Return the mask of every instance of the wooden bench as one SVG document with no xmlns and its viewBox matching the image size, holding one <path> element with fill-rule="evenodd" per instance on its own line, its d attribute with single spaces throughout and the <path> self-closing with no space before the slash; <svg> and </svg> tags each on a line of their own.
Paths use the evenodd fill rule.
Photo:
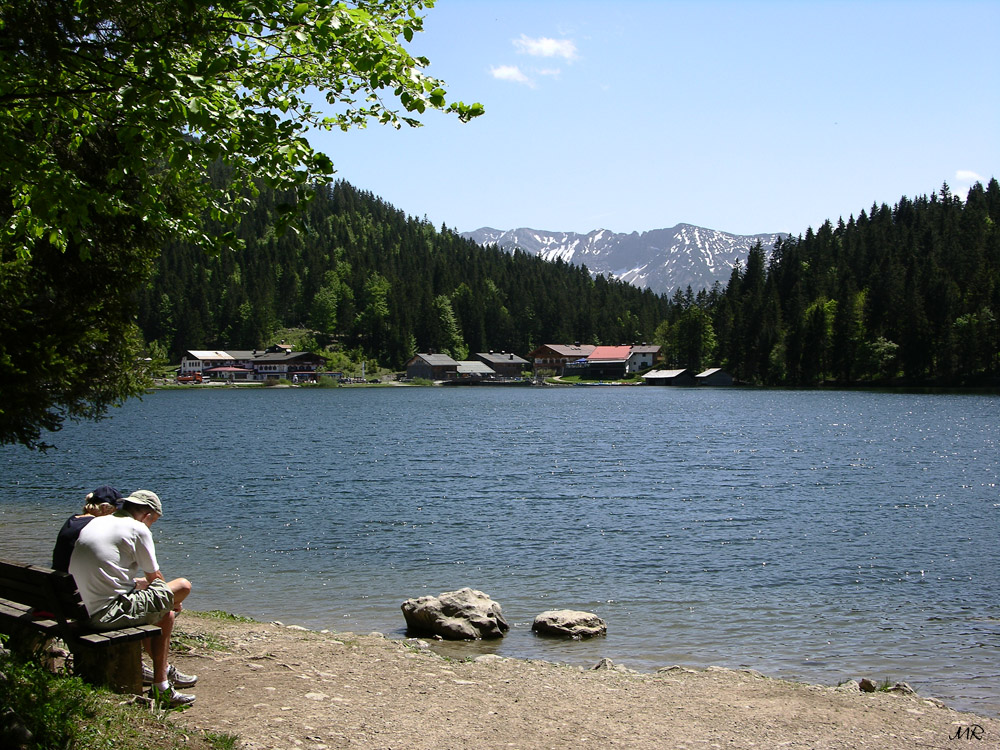
<svg viewBox="0 0 1000 750">
<path fill-rule="evenodd" d="M 9 648 L 25 654 L 39 651 L 47 640 L 58 637 L 64 641 L 73 655 L 73 672 L 92 684 L 107 686 L 118 693 L 142 693 L 141 640 L 160 633 L 160 629 L 153 625 L 142 625 L 107 631 L 97 631 L 89 626 L 89 617 L 72 576 L 49 568 L 0 560 L 0 631 L 10 635 Z"/>
</svg>

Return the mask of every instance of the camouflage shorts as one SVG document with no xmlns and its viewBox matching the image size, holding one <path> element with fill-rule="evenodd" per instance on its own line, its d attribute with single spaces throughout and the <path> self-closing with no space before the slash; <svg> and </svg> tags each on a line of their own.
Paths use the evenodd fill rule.
<svg viewBox="0 0 1000 750">
<path fill-rule="evenodd" d="M 92 616 L 90 622 L 93 627 L 107 630 L 141 624 L 156 624 L 173 608 L 174 595 L 164 580 L 156 579 L 143 590 L 135 589 L 120 595 L 105 608 Z"/>
</svg>

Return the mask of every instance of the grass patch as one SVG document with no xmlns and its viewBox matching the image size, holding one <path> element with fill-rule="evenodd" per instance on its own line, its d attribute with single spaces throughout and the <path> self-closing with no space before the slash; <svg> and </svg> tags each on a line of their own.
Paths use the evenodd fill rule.
<svg viewBox="0 0 1000 750">
<path fill-rule="evenodd" d="M 175 650 L 185 652 L 190 652 L 196 650 L 215 651 L 217 652 L 229 650 L 227 645 L 217 636 L 210 634 L 195 634 L 187 633 L 182 630 L 175 629 L 171 636 L 171 650 Z"/>
<path fill-rule="evenodd" d="M 230 650 L 225 642 L 218 636 L 210 633 L 190 633 L 185 631 L 182 622 L 176 626 L 171 639 L 171 650 L 187 651 L 202 650 L 222 652 Z M 256 623 L 254 619 L 220 610 L 198 612 L 193 610 L 189 614 L 195 618 L 215 620 L 236 623 Z"/>
<path fill-rule="evenodd" d="M 193 613 L 202 617 L 242 623 L 253 623 L 257 621 L 252 618 L 234 614 L 221 610 L 213 610 L 204 612 L 195 612 Z"/>
<path fill-rule="evenodd" d="M 215 750 L 235 750 L 240 742 L 238 735 L 216 732 L 206 732 L 205 736 Z"/>
<path fill-rule="evenodd" d="M 29 747 L 41 750 L 151 750 L 155 748 L 169 750 L 227 750 L 235 747 L 239 738 L 225 735 L 204 735 L 185 732 L 166 721 L 162 712 L 152 710 L 143 702 L 130 703 L 121 696 L 88 685 L 78 678 L 50 673 L 36 663 L 6 655 L 0 658 L 0 705 L 4 708 L 0 721 L 0 745 L 6 748 Z"/>
</svg>

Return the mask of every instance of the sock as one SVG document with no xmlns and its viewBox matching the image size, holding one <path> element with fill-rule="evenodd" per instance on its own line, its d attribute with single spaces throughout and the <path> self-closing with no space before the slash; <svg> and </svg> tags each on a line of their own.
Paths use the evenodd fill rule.
<svg viewBox="0 0 1000 750">
<path fill-rule="evenodd" d="M 163 691 L 167 691 L 170 689 L 170 685 L 169 681 L 163 681 L 156 686 L 158 690 Z"/>
</svg>

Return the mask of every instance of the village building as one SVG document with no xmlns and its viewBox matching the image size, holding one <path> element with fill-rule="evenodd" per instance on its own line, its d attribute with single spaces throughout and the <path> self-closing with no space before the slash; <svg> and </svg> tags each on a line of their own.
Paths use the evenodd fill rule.
<svg viewBox="0 0 1000 750">
<path fill-rule="evenodd" d="M 457 377 L 458 371 L 458 362 L 448 355 L 427 353 L 418 353 L 406 363 L 406 374 L 408 378 L 418 378 L 430 380 L 445 380 Z"/>
<path fill-rule="evenodd" d="M 593 379 L 619 379 L 625 376 L 628 360 L 631 354 L 631 346 L 598 346 L 586 357 L 586 377 Z"/>
<path fill-rule="evenodd" d="M 482 380 L 495 378 L 497 374 L 496 371 L 484 362 L 478 360 L 458 361 L 456 375 L 459 380 Z"/>
<path fill-rule="evenodd" d="M 661 370 L 657 369 L 644 374 L 642 377 L 647 385 L 674 386 L 695 386 L 697 383 L 694 373 L 687 369 Z"/>
<path fill-rule="evenodd" d="M 232 355 L 224 351 L 218 350 L 188 350 L 183 354 L 178 375 L 181 376 L 191 376 L 197 374 L 202 374 L 209 368 L 234 365 L 235 361 Z"/>
<path fill-rule="evenodd" d="M 593 352 L 596 347 L 592 345 L 577 345 L 543 344 L 527 355 L 536 373 L 540 370 L 551 370 L 557 375 L 563 375 L 567 363 L 585 359 Z"/>
<path fill-rule="evenodd" d="M 627 371 L 634 374 L 653 367 L 660 358 L 661 347 L 657 345 L 640 344 L 642 345 L 632 345 L 629 357 L 627 361 Z"/>
<path fill-rule="evenodd" d="M 318 366 L 325 363 L 324 358 L 310 352 L 297 352 L 285 350 L 281 347 L 277 347 L 279 351 L 269 351 L 253 359 L 251 364 L 258 379 L 276 378 L 290 380 L 294 382 L 314 381 Z"/>
<path fill-rule="evenodd" d="M 475 358 L 489 366 L 496 373 L 497 377 L 505 379 L 516 379 L 521 378 L 523 373 L 529 366 L 529 361 L 512 353 L 491 351 L 487 353 L 475 353 Z"/>
<path fill-rule="evenodd" d="M 732 386 L 734 382 L 733 376 L 719 368 L 710 368 L 696 375 L 696 381 L 699 386 Z"/>
<path fill-rule="evenodd" d="M 326 361 L 320 356 L 311 352 L 295 352 L 289 345 L 279 344 L 266 349 L 256 350 L 189 350 L 183 355 L 178 375 L 184 377 L 199 375 L 204 379 L 222 380 L 231 382 L 262 381 L 269 379 L 287 379 L 296 382 L 314 381 L 319 367 Z"/>
</svg>

